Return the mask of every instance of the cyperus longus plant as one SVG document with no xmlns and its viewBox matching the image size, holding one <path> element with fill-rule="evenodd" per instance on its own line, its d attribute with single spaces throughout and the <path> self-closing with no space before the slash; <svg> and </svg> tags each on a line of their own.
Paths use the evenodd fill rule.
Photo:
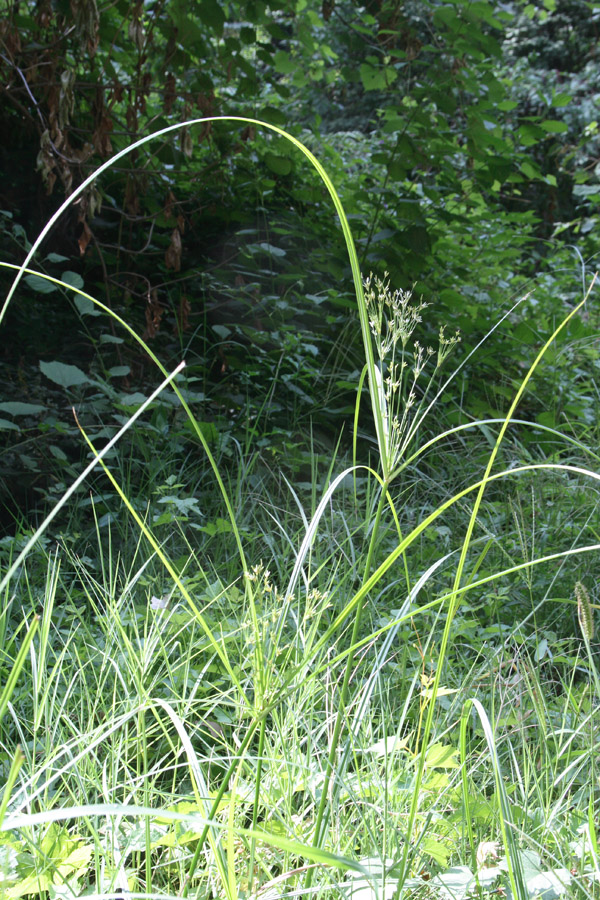
<svg viewBox="0 0 600 900">
<path fill-rule="evenodd" d="M 453 616 L 464 593 L 519 569 L 519 565 L 476 579 L 463 577 L 484 490 L 491 481 L 516 478 L 522 473 L 546 467 L 596 478 L 585 470 L 557 464 L 518 466 L 502 472 L 492 472 L 501 442 L 536 366 L 564 326 L 578 311 L 575 307 L 548 339 L 522 381 L 505 418 L 484 423 L 499 425 L 498 435 L 481 478 L 441 504 L 403 536 L 399 532 L 397 545 L 376 568 L 377 539 L 387 503 L 395 514 L 389 486 L 418 455 L 448 435 L 481 423 L 469 423 L 431 439 L 421 447 L 416 440 L 421 423 L 450 379 L 431 397 L 435 376 L 458 341 L 458 333 L 448 338 L 441 328 L 437 350 L 425 347 L 413 337 L 426 306 L 402 286 L 392 287 L 387 276 L 363 279 L 347 218 L 334 186 L 318 161 L 300 141 L 275 126 L 249 118 L 222 118 L 257 125 L 283 136 L 304 155 L 319 174 L 330 195 L 344 234 L 355 292 L 365 355 L 365 372 L 358 393 L 366 378 L 377 439 L 377 471 L 369 470 L 380 486 L 374 512 L 367 516 L 368 549 L 360 564 L 359 585 L 347 601 L 344 596 L 320 632 L 316 627 L 298 655 L 278 644 L 284 620 L 301 579 L 310 547 L 331 496 L 350 470 L 340 473 L 325 492 L 298 551 L 287 590 L 282 593 L 280 616 L 273 626 L 260 620 L 256 602 L 259 582 L 253 560 L 247 561 L 244 543 L 224 481 L 208 444 L 177 384 L 177 370 L 169 375 L 133 329 L 104 305 L 82 291 L 65 286 L 94 303 L 147 352 L 164 377 L 159 390 L 171 383 L 210 461 L 235 534 L 247 605 L 250 637 L 245 648 L 248 677 L 230 660 L 228 640 L 234 639 L 213 626 L 200 609 L 145 518 L 137 513 L 112 470 L 105 472 L 145 538 L 186 602 L 208 648 L 231 682 L 231 695 L 243 710 L 242 725 L 220 760 L 219 774 L 211 784 L 184 725 L 163 700 L 143 699 L 143 711 L 151 708 L 158 721 L 171 717 L 185 755 L 188 776 L 202 814 L 198 839 L 182 891 L 185 897 L 201 859 L 213 855 L 224 895 L 232 900 L 237 896 L 235 836 L 244 835 L 250 848 L 246 883 L 253 892 L 255 841 L 283 847 L 299 859 L 348 869 L 359 865 L 327 850 L 327 827 L 334 786 L 342 783 L 346 754 L 340 754 L 343 730 L 349 721 L 351 679 L 359 649 L 365 643 L 361 630 L 363 607 L 383 579 L 414 541 L 451 506 L 475 496 L 462 541 L 456 543 L 458 560 L 450 592 L 432 601 L 445 612 L 445 627 L 437 649 L 436 670 L 428 687 L 405 832 L 411 837 L 402 844 L 400 881 L 409 872 L 412 848 L 418 844 L 417 824 L 423 772 Z M 333 728 L 327 731 L 329 751 L 311 832 L 302 841 L 258 830 L 258 816 L 263 800 L 263 766 L 266 755 L 266 722 L 301 686 L 323 677 L 325 648 L 345 634 L 350 622 L 352 634 L 335 660 L 344 665 Z M 0 319 L 37 250 L 63 211 L 105 171 L 133 150 L 170 132 L 207 123 L 213 117 L 173 125 L 136 142 L 105 163 L 74 191 L 40 233 L 18 272 L 0 314 Z M 251 829 L 239 828 L 235 820 L 235 788 L 247 771 L 252 773 Z M 15 805 L 5 796 L 0 813 L 9 808 L 10 828 L 26 828 L 42 820 L 29 818 L 31 793 L 23 788 Z M 150 821 L 154 810 L 144 807 L 132 812 L 126 801 L 117 806 L 95 804 L 93 816 L 141 816 Z M 97 745 L 119 730 L 129 712 L 97 730 Z M 0 592 L 46 525 L 46 520 L 0 582 Z M 135 420 L 133 416 L 102 452 L 92 449 L 95 464 L 102 464 L 104 455 Z M 43 810 L 44 821 L 68 817 L 68 810 Z M 148 828 L 146 853 L 147 881 L 150 887 L 151 840 Z M 305 886 L 307 895 L 316 870 L 307 868 Z M 63 759 L 65 779 L 72 767 L 71 757 Z M 410 617 L 401 612 L 389 630 Z M 86 472 L 60 500 L 66 502 Z M 425 582 L 433 566 L 416 580 L 417 586 Z M 306 598 L 311 597 L 310 577 L 305 576 Z M 228 808 L 227 822 L 217 819 L 224 806 Z M 152 394 L 135 415 L 142 414 L 152 401 Z M 546 560 L 526 560 L 528 570 Z M 77 815 L 84 819 L 91 811 L 80 806 Z M 83 756 L 90 751 L 89 743 L 76 750 Z M 6 706 L 10 698 L 4 690 L 0 704 Z M 422 613 L 418 608 L 409 614 L 416 618 Z M 598 548 L 576 548 L 579 553 Z"/>
<path fill-rule="evenodd" d="M 384 482 L 388 484 L 415 434 L 435 375 L 460 339 L 458 329 L 450 339 L 445 336 L 445 326 L 440 326 L 437 352 L 430 346 L 425 347 L 417 340 L 412 341 L 413 332 L 422 320 L 422 313 L 429 305 L 422 300 L 416 301 L 411 290 L 391 289 L 388 272 L 381 278 L 371 273 L 364 281 L 364 296 L 370 331 L 374 342 L 377 361 L 374 370 L 377 387 L 377 395 L 382 417 L 382 433 L 378 435 Z"/>
</svg>

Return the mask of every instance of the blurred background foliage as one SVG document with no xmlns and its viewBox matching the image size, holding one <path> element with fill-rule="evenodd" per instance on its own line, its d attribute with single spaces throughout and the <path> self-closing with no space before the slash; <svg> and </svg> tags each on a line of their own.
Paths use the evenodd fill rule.
<svg viewBox="0 0 600 900">
<path fill-rule="evenodd" d="M 461 330 L 460 362 L 516 299 L 534 288 L 531 298 L 502 324 L 444 399 L 449 424 L 503 413 L 532 355 L 568 305 L 581 298 L 586 272 L 595 265 L 600 194 L 598 124 L 600 3 L 568 0 L 527 3 L 454 0 L 322 0 L 1 0 L 0 39 L 0 162 L 0 249 L 3 261 L 18 263 L 53 211 L 99 164 L 139 138 L 170 124 L 200 117 L 245 114 L 286 128 L 309 146 L 328 170 L 349 216 L 365 274 L 389 272 L 394 287 L 415 289 L 430 304 L 421 340 L 433 342 L 441 323 Z M 345 246 L 323 187 L 298 152 L 273 133 L 238 122 L 217 121 L 184 128 L 122 158 L 65 214 L 46 240 L 36 265 L 84 289 L 125 318 L 169 368 L 185 357 L 188 364 L 181 385 L 221 463 L 243 459 L 246 479 L 277 468 L 309 483 L 321 452 L 326 463 L 340 439 L 347 446 L 362 355 Z M 84 453 L 71 406 L 99 445 L 110 437 L 156 383 L 156 370 L 137 344 L 86 301 L 33 277 L 25 279 L 4 321 L 0 355 L 0 501 L 5 531 L 14 531 L 14 514 L 26 518 L 58 496 Z M 200 449 L 168 391 L 114 463 L 146 504 L 154 496 L 158 524 L 182 519 L 208 535 L 228 526 L 216 516 L 209 529 L 192 497 L 204 511 L 212 496 Z M 548 358 L 520 415 L 582 436 L 597 418 L 597 315 L 591 310 L 570 328 L 567 345 Z M 556 452 L 553 444 L 526 430 L 517 436 L 522 457 Z M 108 520 L 100 492 L 94 511 L 101 523 Z M 362 430 L 368 450 L 370 425 L 366 415 Z M 4 269 L 0 277 L 6 292 L 12 275 Z M 176 457 L 180 477 L 165 465 Z"/>
</svg>

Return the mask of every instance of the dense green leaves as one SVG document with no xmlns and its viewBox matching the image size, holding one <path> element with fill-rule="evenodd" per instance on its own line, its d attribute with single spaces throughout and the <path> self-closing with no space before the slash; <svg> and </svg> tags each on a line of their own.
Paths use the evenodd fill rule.
<svg viewBox="0 0 600 900">
<path fill-rule="evenodd" d="M 593 253 L 599 190 L 594 161 L 599 151 L 591 60 L 596 5 L 566 0 L 541 8 L 458 0 L 454 2 L 305 4 L 285 0 L 224 4 L 221 0 L 96 6 L 79 0 L 73 3 L 10 5 L 4 26 L 2 128 L 13 137 L 0 156 L 5 190 L 0 235 L 3 258 L 18 263 L 56 202 L 106 159 L 144 133 L 191 116 L 246 112 L 250 103 L 267 121 L 298 131 L 328 170 L 349 214 L 363 270 L 388 271 L 396 287 L 417 286 L 439 318 L 462 330 L 464 348 L 473 347 L 514 292 L 545 265 L 550 240 L 580 241 L 582 257 Z M 360 360 L 344 245 L 320 185 L 297 154 L 257 128 L 219 122 L 186 129 L 137 151 L 96 182 L 61 220 L 44 246 L 43 270 L 76 288 L 84 287 L 125 318 L 168 365 L 188 358 L 220 432 L 244 441 L 261 434 L 277 455 L 313 422 L 327 442 L 333 440 L 354 400 L 346 388 Z M 2 378 L 16 401 L 47 407 L 47 387 L 90 390 L 104 379 L 123 394 L 146 394 L 151 370 L 132 345 L 83 296 L 69 296 L 51 282 L 29 274 L 5 324 Z M 499 333 L 489 356 L 492 369 L 501 358 L 507 383 L 519 376 L 520 360 L 508 337 Z M 571 34 L 584 56 L 558 79 L 548 68 Z M 39 377 L 52 358 L 74 366 L 90 383 Z M 497 411 L 498 403 L 466 369 L 464 375 L 478 412 Z M 106 428 L 106 412 L 98 400 L 98 427 Z M 23 367 L 15 396 L 11 371 Z M 551 277 L 542 293 L 546 304 L 554 291 Z M 74 427 L 61 414 L 64 435 Z"/>
</svg>

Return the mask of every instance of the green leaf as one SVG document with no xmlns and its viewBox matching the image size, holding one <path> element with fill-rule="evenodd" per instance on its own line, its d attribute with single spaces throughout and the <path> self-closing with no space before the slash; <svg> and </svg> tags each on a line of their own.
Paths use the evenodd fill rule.
<svg viewBox="0 0 600 900">
<path fill-rule="evenodd" d="M 64 451 L 59 447 L 55 445 L 50 445 L 48 449 L 53 456 L 58 460 L 62 462 L 68 462 L 68 458 Z"/>
<path fill-rule="evenodd" d="M 365 91 L 378 90 L 385 90 L 394 82 L 397 77 L 397 71 L 391 66 L 376 67 L 368 63 L 363 63 L 359 70 L 362 83 Z"/>
<path fill-rule="evenodd" d="M 423 852 L 429 856 L 437 864 L 441 866 L 446 866 L 450 856 L 450 851 L 446 846 L 436 839 L 429 837 L 425 837 L 421 845 Z M 438 876 L 446 884 L 446 878 L 451 879 L 453 886 L 455 880 L 450 871 Z M 457 895 L 452 893 L 453 900 L 457 900 Z"/>
<path fill-rule="evenodd" d="M 568 131 L 568 127 L 566 122 L 558 120 L 545 120 L 540 123 L 540 127 L 545 131 L 549 133 L 556 133 L 554 134 L 564 133 Z"/>
<path fill-rule="evenodd" d="M 127 408 L 135 408 L 141 406 L 147 399 L 145 395 L 140 392 L 132 392 L 134 393 L 124 394 L 119 398 L 119 404 Z"/>
<path fill-rule="evenodd" d="M 10 430 L 19 431 L 21 430 L 18 425 L 8 420 L 0 418 L 0 430 Z"/>
<path fill-rule="evenodd" d="M 377 757 L 383 757 L 394 752 L 407 747 L 410 738 L 392 735 L 378 741 L 366 749 L 366 752 L 372 753 Z"/>
<path fill-rule="evenodd" d="M 203 0 L 195 6 L 195 11 L 199 19 L 206 25 L 219 35 L 222 33 L 226 18 L 223 10 L 217 0 Z"/>
<path fill-rule="evenodd" d="M 45 411 L 46 407 L 42 405 L 16 401 L 0 402 L 0 412 L 4 412 L 14 416 L 27 415 L 36 415 Z"/>
<path fill-rule="evenodd" d="M 445 897 L 451 897 L 455 900 L 462 900 L 472 893 L 474 877 L 469 868 L 465 866 L 457 866 L 435 876 L 431 881 L 432 889 L 436 896 Z M 425 842 L 427 845 L 423 848 L 435 859 L 434 850 L 439 850 L 440 858 L 435 860 L 442 866 L 447 864 L 449 853 L 446 847 L 440 844 L 438 848 L 428 846 L 432 839 L 427 838 Z M 445 855 L 445 863 L 443 860 Z"/>
<path fill-rule="evenodd" d="M 168 6 L 168 13 L 178 30 L 178 39 L 184 48 L 193 47 L 198 58 L 202 57 L 203 43 L 203 30 L 198 23 L 187 0 L 171 0 Z"/>
<path fill-rule="evenodd" d="M 80 290 L 84 287 L 84 281 L 80 274 L 70 270 L 65 270 L 61 276 L 61 280 L 70 286 Z"/>
<path fill-rule="evenodd" d="M 24 280 L 31 289 L 39 293 L 48 294 L 57 290 L 57 285 L 47 280 L 36 275 L 29 274 L 24 276 Z"/>
<path fill-rule="evenodd" d="M 94 307 L 93 301 L 90 298 L 79 295 L 76 295 L 73 299 L 80 315 L 98 316 L 102 313 Z M 63 281 L 64 279 L 64 273 L 63 274 Z"/>
<path fill-rule="evenodd" d="M 543 132 L 538 126 L 526 123 L 520 126 L 517 133 L 523 145 L 526 147 L 532 146 L 537 143 L 543 136 Z"/>
<path fill-rule="evenodd" d="M 274 55 L 273 60 L 275 71 L 281 74 L 293 74 L 296 70 L 298 66 L 297 62 L 291 58 L 289 54 L 282 50 L 278 50 Z"/>
<path fill-rule="evenodd" d="M 458 751 L 450 745 L 445 745 L 437 743 L 430 746 L 427 751 L 425 759 L 426 766 L 430 768 L 459 768 L 459 764 L 456 758 Z"/>
<path fill-rule="evenodd" d="M 219 517 L 213 522 L 209 522 L 204 526 L 200 526 L 198 530 L 202 531 L 212 536 L 219 534 L 232 533 L 232 528 L 231 523 L 227 520 Z"/>
<path fill-rule="evenodd" d="M 52 263 L 59 263 L 63 262 L 68 261 L 69 258 L 57 253 L 52 252 L 46 255 L 46 260 Z"/>
<path fill-rule="evenodd" d="M 48 362 L 40 361 L 39 366 L 42 374 L 50 380 L 59 385 L 66 388 L 81 384 L 89 383 L 89 378 L 82 370 L 75 366 L 56 361 Z"/>
<path fill-rule="evenodd" d="M 525 160 L 520 167 L 521 171 L 527 178 L 532 180 L 540 177 L 541 173 L 539 171 L 535 166 Z"/>
<path fill-rule="evenodd" d="M 263 242 L 257 245 L 265 252 L 272 256 L 280 258 L 286 256 L 286 251 L 269 243 Z"/>
<path fill-rule="evenodd" d="M 271 152 L 266 153 L 264 158 L 266 164 L 270 170 L 279 175 L 287 175 L 291 172 L 293 167 L 292 160 L 288 157 L 278 155 Z"/>
</svg>

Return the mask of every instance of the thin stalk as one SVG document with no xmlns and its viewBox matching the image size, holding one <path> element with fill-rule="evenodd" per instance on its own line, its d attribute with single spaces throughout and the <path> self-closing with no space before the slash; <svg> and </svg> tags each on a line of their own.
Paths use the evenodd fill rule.
<svg viewBox="0 0 600 900">
<path fill-rule="evenodd" d="M 349 685 L 355 658 L 355 648 L 358 642 L 363 610 L 367 595 L 366 591 L 357 604 L 352 631 L 351 641 L 338 702 L 338 708 L 333 732 L 316 820 L 312 847 L 319 847 L 322 836 L 323 821 L 328 798 L 330 785 L 346 710 L 348 698 Z M 386 485 L 384 485 L 380 494 L 370 540 L 363 578 L 363 584 L 369 579 L 370 571 L 377 541 L 381 516 L 386 503 Z M 310 890 L 314 869 L 308 869 L 305 886 L 306 892 Z"/>
<path fill-rule="evenodd" d="M 266 731 L 266 716 L 262 716 L 260 724 L 257 763 L 255 777 L 255 786 L 253 810 L 252 821 L 252 830 L 256 831 L 258 824 L 258 813 L 259 809 L 262 768 Z M 249 894 L 252 894 L 254 878 L 254 860 L 256 849 L 256 838 L 252 836 L 250 844 L 248 879 L 248 888 Z"/>
</svg>

